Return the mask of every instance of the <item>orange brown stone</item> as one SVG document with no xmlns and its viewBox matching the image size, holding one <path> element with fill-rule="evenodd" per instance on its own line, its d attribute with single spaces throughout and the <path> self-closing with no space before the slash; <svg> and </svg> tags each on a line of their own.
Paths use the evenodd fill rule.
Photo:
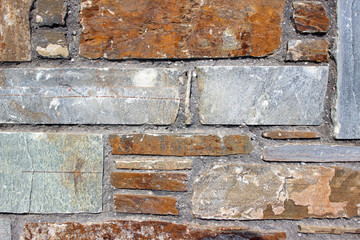
<svg viewBox="0 0 360 240">
<path fill-rule="evenodd" d="M 262 137 L 273 139 L 315 139 L 320 138 L 319 134 L 315 132 L 296 131 L 288 131 L 277 130 L 273 131 L 267 131 L 262 134 L 264 136 Z"/>
<path fill-rule="evenodd" d="M 283 12 L 287 0 L 255 0 L 249 1 L 215 0 L 208 1 L 196 0 L 157 0 L 153 1 L 145 0 L 82 0 L 80 18 L 83 29 L 80 41 L 80 53 L 83 57 L 94 59 L 103 57 L 110 59 L 141 58 L 153 59 L 174 58 L 222 58 L 227 57 L 250 56 L 260 57 L 273 53 L 281 44 Z"/>
<path fill-rule="evenodd" d="M 329 49 L 329 43 L 327 40 L 307 39 L 305 40 L 291 40 L 288 42 L 287 49 L 287 54 L 286 59 L 290 61 L 304 61 L 323 62 L 327 62 L 330 60 Z"/>
<path fill-rule="evenodd" d="M 300 32 L 307 33 L 324 33 L 328 31 L 330 27 L 330 22 L 326 11 L 322 3 L 318 1 L 298 1 L 293 3 L 294 12 L 293 13 L 293 17 L 295 24 L 296 29 Z"/>
</svg>

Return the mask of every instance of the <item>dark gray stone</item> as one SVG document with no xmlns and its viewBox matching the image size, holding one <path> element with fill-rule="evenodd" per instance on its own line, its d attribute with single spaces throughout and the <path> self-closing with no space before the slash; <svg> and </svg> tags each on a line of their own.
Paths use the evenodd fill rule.
<svg viewBox="0 0 360 240">
<path fill-rule="evenodd" d="M 64 26 L 65 24 L 65 19 L 67 12 L 67 8 L 65 0 L 37 0 L 37 5 L 36 22 L 41 26 L 50 26 L 57 25 Z"/>
<path fill-rule="evenodd" d="M 0 219 L 0 236 L 1 240 L 11 240 L 11 225 L 10 221 L 9 221 L 5 219 Z"/>
</svg>

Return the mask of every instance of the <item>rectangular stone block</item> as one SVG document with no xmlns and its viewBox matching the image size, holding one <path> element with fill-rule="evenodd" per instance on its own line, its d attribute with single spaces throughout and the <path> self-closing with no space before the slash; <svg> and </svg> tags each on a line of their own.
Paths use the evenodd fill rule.
<svg viewBox="0 0 360 240">
<path fill-rule="evenodd" d="M 358 40 L 360 37 L 360 30 L 358 26 L 360 25 L 360 14 L 357 13 L 360 11 L 360 2 L 358 0 L 354 1 L 337 1 L 337 14 L 338 18 L 337 23 L 338 24 L 337 29 L 338 33 L 337 38 L 337 49 L 336 53 L 337 71 L 338 75 L 337 80 L 337 94 L 336 107 L 333 113 L 334 129 L 334 136 L 338 139 L 360 139 L 360 91 L 360 43 Z"/>
<path fill-rule="evenodd" d="M 0 123 L 49 124 L 153 124 L 166 125 L 174 123 L 177 116 L 180 101 L 178 85 L 178 77 L 182 74 L 174 69 L 151 68 L 147 69 L 96 68 L 77 68 L 49 69 L 38 68 L 32 69 L 20 68 L 0 69 L 1 83 L 0 88 Z"/>
<path fill-rule="evenodd" d="M 294 11 L 293 14 L 293 18 L 297 31 L 304 33 L 326 33 L 330 27 L 330 23 L 329 18 L 322 2 L 318 1 L 295 1 L 293 4 Z"/>
<path fill-rule="evenodd" d="M 1 0 L 0 17 L 1 28 L 0 33 L 0 61 L 10 62 L 27 61 L 31 60 L 30 26 L 29 18 L 30 10 L 33 0 Z M 0 74 L 0 87 L 1 85 L 1 72 Z"/>
<path fill-rule="evenodd" d="M 243 227 L 229 226 L 231 227 L 222 226 L 200 225 L 187 223 L 182 224 L 160 221 L 139 221 L 119 220 L 117 221 L 112 221 L 92 223 L 80 223 L 76 222 L 58 223 L 39 223 L 35 222 L 26 224 L 23 229 L 23 233 L 20 239 L 22 240 L 29 239 L 33 237 L 37 239 L 46 239 L 50 236 L 55 236 L 59 239 L 143 239 L 160 239 L 171 240 L 181 239 L 185 240 L 226 239 L 250 239 L 273 240 L 286 240 L 286 232 L 274 232 L 268 231 L 250 230 Z"/>
<path fill-rule="evenodd" d="M 317 132 L 299 131 L 290 131 L 277 130 L 273 131 L 269 131 L 263 132 L 262 136 L 266 138 L 275 139 L 315 139 L 320 138 L 320 136 Z"/>
<path fill-rule="evenodd" d="M 4 219 L 0 219 L 0 236 L 2 240 L 11 240 L 11 222 L 8 220 Z"/>
<path fill-rule="evenodd" d="M 268 146 L 264 147 L 264 152 L 262 156 L 263 160 L 267 161 L 286 162 L 360 162 L 360 147 L 350 146 L 324 145 L 304 145 L 298 144 L 296 145 Z"/>
<path fill-rule="evenodd" d="M 93 59 L 101 57 L 111 59 L 142 58 L 153 59 L 176 58 L 222 58 L 242 56 L 265 56 L 275 51 L 281 44 L 283 12 L 287 0 L 275 0 L 271 1 L 265 0 L 240 1 L 226 0 L 201 1 L 185 0 L 160 0 L 156 1 L 140 0 L 98 0 L 94 1 L 82 0 L 80 18 L 83 29 L 80 41 L 80 54 L 84 57 Z"/>
<path fill-rule="evenodd" d="M 41 26 L 59 26 L 57 25 L 64 26 L 65 24 L 65 19 L 67 12 L 67 8 L 65 0 L 37 0 L 36 19 L 37 24 Z"/>
<path fill-rule="evenodd" d="M 153 214 L 158 215 L 180 215 L 176 206 L 176 198 L 167 196 L 160 196 L 138 195 L 131 195 L 115 194 L 114 197 L 115 211 L 125 213 Z"/>
<path fill-rule="evenodd" d="M 131 169 L 152 170 L 185 170 L 193 168 L 191 167 L 192 163 L 191 159 L 182 158 L 166 159 L 161 159 L 157 158 L 151 158 L 153 159 L 145 158 L 147 159 L 141 158 L 132 159 L 120 160 L 116 160 L 116 168 L 121 169 Z"/>
<path fill-rule="evenodd" d="M 144 173 L 122 172 L 111 172 L 111 182 L 113 186 L 117 188 L 132 189 L 162 190 L 167 191 L 187 191 L 186 183 L 187 179 L 187 174 L 181 173 Z"/>
<path fill-rule="evenodd" d="M 0 181 L 1 185 L 0 198 L 0 212 L 19 213 L 66 213 L 89 212 L 97 213 L 102 211 L 102 186 L 103 164 L 103 137 L 99 135 L 73 134 L 43 133 L 0 133 Z"/>
<path fill-rule="evenodd" d="M 202 155 L 215 156 L 241 154 L 249 154 L 253 149 L 253 147 L 248 136 L 244 135 L 225 135 L 227 136 L 209 135 L 183 134 L 134 134 L 130 135 L 110 135 L 110 143 L 113 149 L 111 154 L 130 155 L 155 155 L 178 156 L 200 156 Z"/>
<path fill-rule="evenodd" d="M 329 226 L 310 225 L 306 225 L 300 224 L 302 225 L 298 225 L 298 232 L 303 233 L 310 234 L 308 233 L 315 234 L 335 234 L 339 235 L 347 233 L 358 234 L 360 234 L 360 228 L 349 227 Z"/>
<path fill-rule="evenodd" d="M 197 78 L 199 89 L 199 106 L 200 120 L 202 124 L 216 124 L 237 125 L 241 124 L 256 125 L 320 125 L 323 121 L 323 109 L 328 78 L 328 66 L 240 66 L 236 67 L 230 66 L 219 66 L 211 67 L 197 67 Z"/>
<path fill-rule="evenodd" d="M 212 219 L 251 220 L 262 219 L 292 219 L 315 218 L 350 218 L 360 215 L 360 172 L 342 167 L 300 166 L 286 165 L 236 164 L 215 164 L 195 181 L 192 198 L 192 211 L 197 218 Z"/>
<path fill-rule="evenodd" d="M 291 61 L 304 61 L 323 62 L 327 62 L 330 60 L 329 49 L 329 43 L 327 40 L 309 39 L 304 39 L 302 40 L 292 40 L 288 41 L 287 46 L 287 51 L 286 60 Z"/>
</svg>

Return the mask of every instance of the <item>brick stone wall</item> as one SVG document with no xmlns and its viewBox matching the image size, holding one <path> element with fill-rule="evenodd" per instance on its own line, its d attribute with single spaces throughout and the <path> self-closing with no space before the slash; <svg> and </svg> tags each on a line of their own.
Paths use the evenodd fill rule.
<svg viewBox="0 0 360 240">
<path fill-rule="evenodd" d="M 0 239 L 279 239 L 360 239 L 360 59 L 359 50 L 360 0 L 308 0 L 96 0 L 2 0 L 0 11 Z"/>
</svg>

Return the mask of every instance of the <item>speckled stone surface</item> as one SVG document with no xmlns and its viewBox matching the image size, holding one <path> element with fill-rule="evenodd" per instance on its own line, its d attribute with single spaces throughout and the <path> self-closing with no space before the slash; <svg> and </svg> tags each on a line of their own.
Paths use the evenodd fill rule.
<svg viewBox="0 0 360 240">
<path fill-rule="evenodd" d="M 11 240 L 11 222 L 9 220 L 3 219 L 0 218 L 0 236 L 2 240 Z"/>
</svg>

